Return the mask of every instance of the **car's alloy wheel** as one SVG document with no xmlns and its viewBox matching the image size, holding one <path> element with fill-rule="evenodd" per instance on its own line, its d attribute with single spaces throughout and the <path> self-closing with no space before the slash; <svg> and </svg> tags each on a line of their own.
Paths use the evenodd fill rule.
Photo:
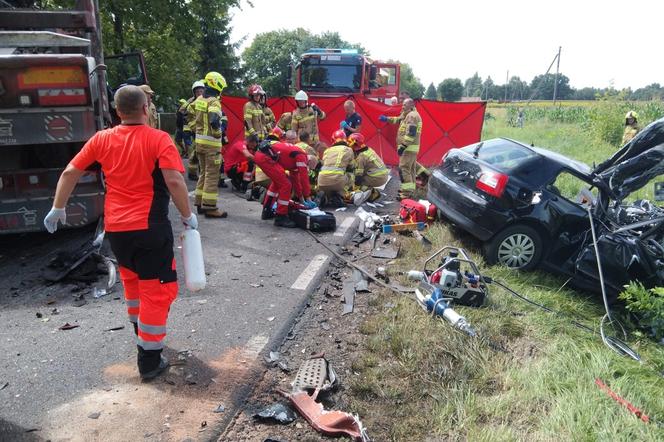
<svg viewBox="0 0 664 442">
<path fill-rule="evenodd" d="M 505 238 L 500 244 L 498 248 L 498 262 L 511 268 L 522 268 L 528 265 L 532 260 L 535 255 L 536 248 L 533 239 L 526 235 L 521 233 L 515 233 Z"/>
<path fill-rule="evenodd" d="M 511 225 L 498 233 L 485 244 L 484 249 L 487 263 L 492 264 L 501 264 L 513 269 L 530 270 L 536 267 L 540 262 L 543 256 L 545 240 L 535 228 L 525 225 Z"/>
</svg>

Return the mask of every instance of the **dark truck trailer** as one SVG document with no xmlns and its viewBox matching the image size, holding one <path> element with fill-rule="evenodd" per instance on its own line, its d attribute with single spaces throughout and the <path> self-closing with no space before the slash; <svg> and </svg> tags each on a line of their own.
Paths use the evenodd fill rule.
<svg viewBox="0 0 664 442">
<path fill-rule="evenodd" d="M 89 73 L 94 67 L 94 61 L 81 54 L 22 54 L 18 55 L 0 55 L 0 106 L 0 233 L 34 232 L 43 230 L 42 220 L 52 206 L 54 191 L 59 176 L 70 160 L 99 128 L 98 112 L 92 99 L 99 100 L 99 93 L 92 92 Z M 75 227 L 95 222 L 103 212 L 103 201 L 104 189 L 101 175 L 98 170 L 90 170 L 84 175 L 75 190 L 67 208 L 67 227 Z"/>
<path fill-rule="evenodd" d="M 111 126 L 113 119 L 109 104 L 114 88 L 122 83 L 141 84 L 146 82 L 144 64 L 140 53 L 103 58 L 97 0 L 77 0 L 75 10 L 50 11 L 0 8 L 0 234 L 44 231 L 43 218 L 51 208 L 58 178 L 71 159 L 96 132 Z M 83 175 L 68 202 L 66 227 L 78 227 L 96 222 L 103 213 L 104 189 L 103 177 L 97 164 Z M 112 86 L 107 82 L 107 72 L 112 78 Z"/>
</svg>

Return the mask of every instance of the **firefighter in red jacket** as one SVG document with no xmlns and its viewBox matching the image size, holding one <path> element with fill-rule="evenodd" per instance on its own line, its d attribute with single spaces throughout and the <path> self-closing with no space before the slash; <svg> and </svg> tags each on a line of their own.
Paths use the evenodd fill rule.
<svg viewBox="0 0 664 442">
<path fill-rule="evenodd" d="M 295 195 L 308 209 L 316 206 L 310 199 L 311 190 L 308 177 L 307 156 L 299 147 L 286 143 L 268 139 L 260 144 L 254 158 L 255 162 L 272 181 L 265 198 L 263 205 L 262 219 L 275 218 L 275 226 L 292 228 L 297 226 L 288 216 L 291 194 L 294 190 Z M 276 199 L 276 217 L 272 208 Z M 288 176 L 285 171 L 289 172 Z"/>
<path fill-rule="evenodd" d="M 228 144 L 222 147 L 222 155 L 224 159 L 224 173 L 230 179 L 234 189 L 240 191 L 245 192 L 253 177 L 254 165 L 254 156 L 259 140 L 256 134 L 248 135 L 244 140 L 239 140 L 232 144 Z"/>
</svg>

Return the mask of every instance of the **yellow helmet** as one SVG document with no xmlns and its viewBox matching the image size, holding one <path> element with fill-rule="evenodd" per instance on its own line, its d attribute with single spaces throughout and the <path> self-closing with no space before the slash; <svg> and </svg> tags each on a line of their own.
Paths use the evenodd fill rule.
<svg viewBox="0 0 664 442">
<path fill-rule="evenodd" d="M 635 111 L 631 110 L 627 112 L 625 116 L 625 119 L 633 118 L 634 120 L 638 120 L 638 115 Z"/>
<path fill-rule="evenodd" d="M 221 93 L 227 85 L 225 78 L 219 73 L 214 71 L 206 73 L 204 80 L 205 85 Z"/>
</svg>

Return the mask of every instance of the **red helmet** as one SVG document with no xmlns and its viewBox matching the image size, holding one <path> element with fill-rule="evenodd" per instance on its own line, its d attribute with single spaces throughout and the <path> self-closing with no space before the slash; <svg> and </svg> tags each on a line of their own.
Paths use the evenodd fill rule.
<svg viewBox="0 0 664 442">
<path fill-rule="evenodd" d="M 283 130 L 278 126 L 276 126 L 270 131 L 269 135 L 275 137 L 275 138 L 280 140 L 283 139 L 283 138 L 285 134 Z"/>
<path fill-rule="evenodd" d="M 340 142 L 340 141 L 345 142 L 346 140 L 346 135 L 344 131 L 342 130 L 336 130 L 332 135 L 332 141 L 333 143 Z"/>
<path fill-rule="evenodd" d="M 353 148 L 355 150 L 357 150 L 365 146 L 365 138 L 360 132 L 351 134 L 348 138 L 348 142 L 349 146 Z"/>
<path fill-rule="evenodd" d="M 250 97 L 256 94 L 263 95 L 261 94 L 265 94 L 265 93 L 261 86 L 257 84 L 252 84 L 248 89 L 248 94 Z"/>
</svg>

